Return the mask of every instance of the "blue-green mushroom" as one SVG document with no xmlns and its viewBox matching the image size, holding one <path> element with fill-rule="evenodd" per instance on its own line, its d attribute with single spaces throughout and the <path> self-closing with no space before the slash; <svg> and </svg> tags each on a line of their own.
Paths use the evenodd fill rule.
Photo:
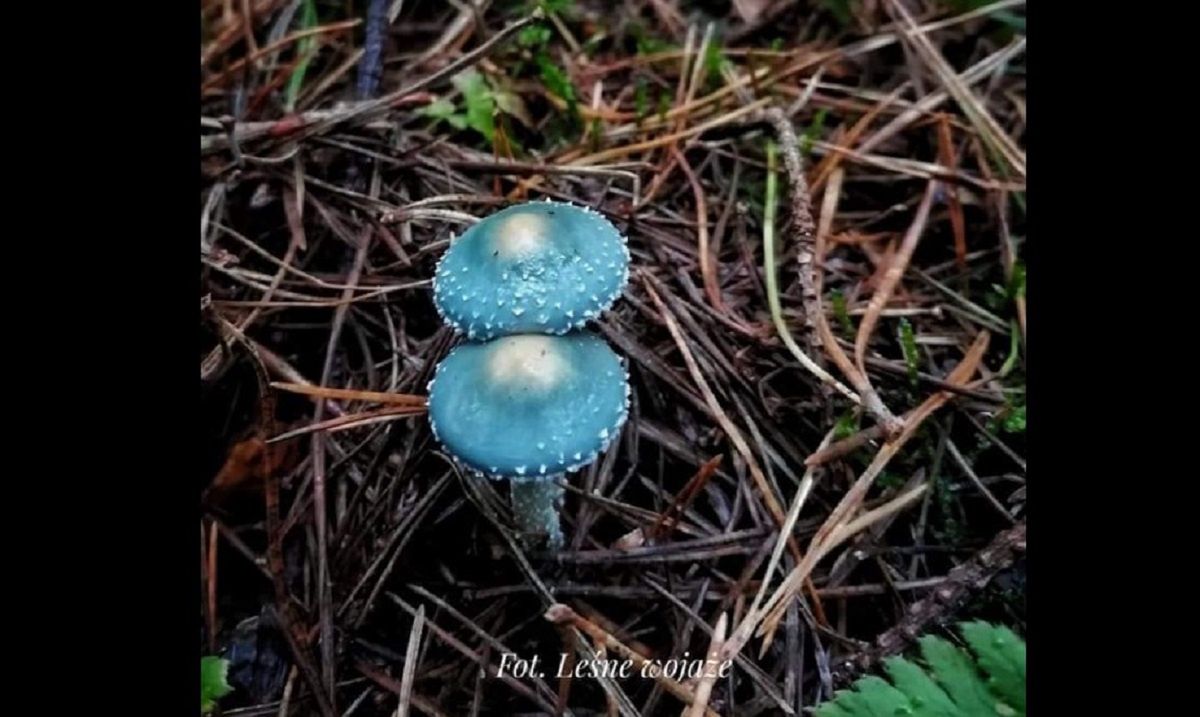
<svg viewBox="0 0 1200 717">
<path fill-rule="evenodd" d="M 612 223 L 592 209 L 556 201 L 535 201 L 512 206 L 485 218 L 454 239 L 438 265 L 434 280 L 434 301 L 441 318 L 470 339 L 486 340 L 499 336 L 526 333 L 563 334 L 581 327 L 611 307 L 627 284 L 630 255 L 624 238 Z"/>
<path fill-rule="evenodd" d="M 624 363 L 602 339 L 584 331 L 565 335 L 527 334 L 507 336 L 484 343 L 464 343 L 455 348 L 437 368 L 428 388 L 428 414 L 435 436 L 458 462 L 476 473 L 511 481 L 513 509 L 521 529 L 526 535 L 547 537 L 552 548 L 563 544 L 559 516 L 565 475 L 593 463 L 619 433 L 628 414 L 629 386 Z"/>
</svg>

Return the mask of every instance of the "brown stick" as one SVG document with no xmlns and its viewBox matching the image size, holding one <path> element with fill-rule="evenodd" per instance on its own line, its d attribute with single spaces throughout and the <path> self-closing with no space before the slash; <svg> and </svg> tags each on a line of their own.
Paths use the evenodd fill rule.
<svg viewBox="0 0 1200 717">
<path fill-rule="evenodd" d="M 1012 527 L 998 534 L 989 545 L 964 562 L 953 568 L 939 586 L 927 597 L 912 604 L 904 618 L 894 626 L 878 636 L 872 646 L 835 666 L 833 670 L 835 684 L 846 684 L 858 675 L 868 671 L 885 658 L 899 654 L 909 647 L 918 636 L 928 631 L 933 624 L 945 619 L 954 613 L 971 593 L 985 587 L 995 575 L 1011 566 L 1018 556 L 1026 551 L 1026 526 L 1023 520 Z"/>
<path fill-rule="evenodd" d="M 816 318 L 820 307 L 814 276 L 814 264 L 816 225 L 813 218 L 808 184 L 803 169 L 796 135 L 791 123 L 780 108 L 773 107 L 762 113 L 774 128 L 789 179 L 789 190 L 791 202 L 791 229 L 796 245 L 796 261 L 801 289 L 807 340 L 812 350 L 811 354 L 815 361 L 820 361 L 820 342 L 816 329 Z"/>
</svg>

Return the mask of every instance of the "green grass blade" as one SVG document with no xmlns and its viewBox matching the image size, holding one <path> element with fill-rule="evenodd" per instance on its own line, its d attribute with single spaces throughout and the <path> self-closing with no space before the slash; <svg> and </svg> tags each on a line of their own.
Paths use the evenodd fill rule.
<svg viewBox="0 0 1200 717">
<path fill-rule="evenodd" d="M 300 59 L 292 73 L 285 89 L 285 110 L 290 113 L 294 111 L 298 95 L 301 88 L 310 62 L 315 53 L 316 39 L 312 36 L 301 38 L 297 43 L 297 52 Z M 306 30 L 316 26 L 318 21 L 315 0 L 305 0 L 302 11 L 300 22 L 300 30 Z"/>
<path fill-rule="evenodd" d="M 899 323 L 902 351 L 911 385 L 915 387 L 918 383 L 919 371 L 919 356 L 913 326 L 906 318 L 902 318 Z"/>
</svg>

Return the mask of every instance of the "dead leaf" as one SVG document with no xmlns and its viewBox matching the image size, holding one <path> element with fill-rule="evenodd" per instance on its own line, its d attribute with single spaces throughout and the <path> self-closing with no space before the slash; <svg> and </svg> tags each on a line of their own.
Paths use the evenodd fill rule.
<svg viewBox="0 0 1200 717">
<path fill-rule="evenodd" d="M 524 100 L 517 94 L 505 88 L 501 89 L 497 88 L 492 91 L 492 96 L 498 108 L 503 112 L 513 117 L 526 127 L 531 128 L 535 126 L 535 122 L 525 104 Z"/>
<path fill-rule="evenodd" d="M 206 491 L 206 500 L 219 501 L 236 491 L 261 489 L 262 464 L 265 454 L 266 443 L 262 437 L 255 435 L 235 443 L 231 448 L 223 465 Z M 273 446 L 270 455 L 270 464 L 266 469 L 274 473 L 291 469 L 299 462 L 300 456 L 298 441 L 287 441 Z"/>
</svg>

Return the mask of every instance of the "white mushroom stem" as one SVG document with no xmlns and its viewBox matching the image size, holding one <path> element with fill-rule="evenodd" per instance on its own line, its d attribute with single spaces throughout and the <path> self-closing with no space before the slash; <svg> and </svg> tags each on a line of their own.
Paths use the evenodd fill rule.
<svg viewBox="0 0 1200 717">
<path fill-rule="evenodd" d="M 514 514 L 520 529 L 527 537 L 540 536 L 547 536 L 551 549 L 560 549 L 564 543 L 559 514 L 565 489 L 557 480 L 552 479 L 511 481 L 511 492 Z"/>
</svg>

